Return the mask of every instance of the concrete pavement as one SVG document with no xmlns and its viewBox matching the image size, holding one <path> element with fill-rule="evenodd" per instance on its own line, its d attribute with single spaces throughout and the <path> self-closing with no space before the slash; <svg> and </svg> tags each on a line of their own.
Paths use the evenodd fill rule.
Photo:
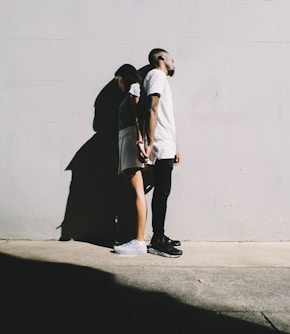
<svg viewBox="0 0 290 334">
<path fill-rule="evenodd" d="M 235 333 L 255 334 L 264 333 L 290 333 L 290 242 L 183 242 L 181 248 L 185 254 L 176 260 L 148 254 L 139 256 L 122 256 L 114 254 L 111 248 L 75 241 L 44 241 L 0 240 L 1 296 L 1 324 L 9 325 L 10 334 L 25 328 L 30 331 L 50 332 L 56 328 L 64 332 L 79 330 L 83 333 L 93 332 L 101 333 Z"/>
</svg>

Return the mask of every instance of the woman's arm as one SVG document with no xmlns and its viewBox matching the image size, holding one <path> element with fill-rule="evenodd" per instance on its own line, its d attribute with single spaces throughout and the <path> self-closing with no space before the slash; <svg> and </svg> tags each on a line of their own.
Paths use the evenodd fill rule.
<svg viewBox="0 0 290 334">
<path fill-rule="evenodd" d="M 135 113 L 136 127 L 137 134 L 136 143 L 138 147 L 139 153 L 140 156 L 143 161 L 144 159 L 144 162 L 148 160 L 148 157 L 145 151 L 144 143 L 141 130 L 140 128 L 140 124 L 137 111 L 137 104 L 138 104 L 140 99 L 136 96 L 132 96 L 132 100 L 134 108 Z"/>
<path fill-rule="evenodd" d="M 132 96 L 133 103 L 134 107 L 135 117 L 136 123 L 137 137 L 137 141 L 143 141 L 142 134 L 140 128 L 139 119 L 137 113 L 137 106 L 139 102 L 140 98 L 136 96 Z"/>
</svg>

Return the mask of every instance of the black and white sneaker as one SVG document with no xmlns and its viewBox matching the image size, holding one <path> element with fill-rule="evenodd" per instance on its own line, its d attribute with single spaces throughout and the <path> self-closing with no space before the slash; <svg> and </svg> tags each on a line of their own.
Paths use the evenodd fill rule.
<svg viewBox="0 0 290 334">
<path fill-rule="evenodd" d="M 181 242 L 178 240 L 173 240 L 168 237 L 165 235 L 164 236 L 167 240 L 171 240 L 170 241 L 174 247 L 176 247 L 181 246 Z"/>
<path fill-rule="evenodd" d="M 163 236 L 166 240 L 171 242 L 171 244 L 175 247 L 181 246 L 181 242 L 178 240 L 173 240 L 168 237 L 169 236 L 164 235 Z M 156 241 L 158 238 L 158 236 L 157 235 L 153 235 L 152 240 L 151 238 L 151 243 Z"/>
<path fill-rule="evenodd" d="M 152 238 L 150 245 L 148 247 L 148 253 L 156 255 L 158 255 L 166 257 L 175 258 L 180 257 L 183 253 L 181 250 L 177 249 L 173 246 L 172 242 L 169 238 L 165 236 L 160 236 L 162 237 L 158 237 Z"/>
</svg>

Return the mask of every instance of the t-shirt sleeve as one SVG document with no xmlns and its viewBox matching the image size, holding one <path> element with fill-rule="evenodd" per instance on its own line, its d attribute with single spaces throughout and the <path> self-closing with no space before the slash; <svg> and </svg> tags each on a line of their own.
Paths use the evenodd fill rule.
<svg viewBox="0 0 290 334">
<path fill-rule="evenodd" d="M 159 71 L 155 71 L 151 73 L 150 73 L 146 81 L 146 88 L 147 96 L 155 94 L 162 95 L 164 84 L 164 78 L 163 74 L 158 72 Z"/>
<path fill-rule="evenodd" d="M 133 83 L 130 87 L 129 93 L 134 96 L 139 97 L 140 97 L 140 93 L 141 89 L 140 88 L 140 84 L 138 83 Z"/>
</svg>

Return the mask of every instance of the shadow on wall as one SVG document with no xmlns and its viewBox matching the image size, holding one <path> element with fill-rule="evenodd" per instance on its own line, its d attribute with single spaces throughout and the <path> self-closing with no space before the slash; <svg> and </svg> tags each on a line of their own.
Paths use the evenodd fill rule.
<svg viewBox="0 0 290 334">
<path fill-rule="evenodd" d="M 104 87 L 97 97 L 94 104 L 95 112 L 93 124 L 93 128 L 96 133 L 78 150 L 66 169 L 72 171 L 72 176 L 64 219 L 61 225 L 61 235 L 60 240 L 65 241 L 71 239 L 96 243 L 111 243 L 115 237 L 115 224 L 114 220 L 116 215 L 117 208 L 118 174 L 117 176 L 118 160 L 118 108 L 123 96 L 114 79 Z"/>
<path fill-rule="evenodd" d="M 45 262 L 23 259 L 3 254 L 0 254 L 0 260 L 1 272 L 0 283 L 2 287 L 0 312 L 2 328 L 7 328 L 9 333 L 23 332 L 38 333 L 49 333 L 53 332 L 66 333 L 72 332 L 87 333 L 163 333 L 186 334 L 191 333 L 206 334 L 235 333 L 258 334 L 268 334 L 277 332 L 268 328 L 185 304 L 164 293 L 153 291 L 145 291 L 117 283 L 113 274 L 96 269 L 69 264 Z"/>
<path fill-rule="evenodd" d="M 123 242 L 127 241 L 135 236 L 136 226 L 134 226 L 136 213 L 132 209 L 134 205 L 134 199 L 128 184 L 122 176 L 118 177 L 118 117 L 119 105 L 124 96 L 113 79 L 103 88 L 96 98 L 94 106 L 95 111 L 93 124 L 93 128 L 96 133 L 78 150 L 66 169 L 72 171 L 72 177 L 63 221 L 60 226 L 61 230 L 60 241 L 66 241 L 71 239 L 103 245 L 110 246 L 116 241 Z M 149 69 L 149 66 L 144 66 L 140 71 L 144 78 Z M 118 224 L 114 221 L 118 215 Z"/>
</svg>

